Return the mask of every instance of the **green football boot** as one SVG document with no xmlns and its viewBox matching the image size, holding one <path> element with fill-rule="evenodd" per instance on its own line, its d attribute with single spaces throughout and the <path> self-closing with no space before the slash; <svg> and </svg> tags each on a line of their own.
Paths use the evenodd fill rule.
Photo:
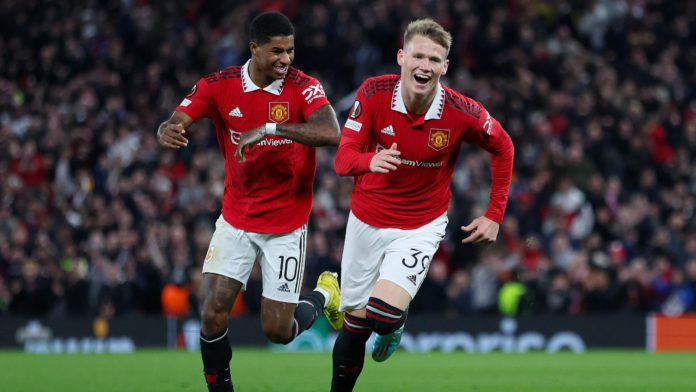
<svg viewBox="0 0 696 392">
<path fill-rule="evenodd" d="M 386 335 L 377 335 L 373 343 L 372 352 L 372 358 L 377 362 L 382 362 L 386 360 L 395 352 L 399 345 L 404 329 L 405 325 L 402 325 L 398 330 Z"/>
</svg>

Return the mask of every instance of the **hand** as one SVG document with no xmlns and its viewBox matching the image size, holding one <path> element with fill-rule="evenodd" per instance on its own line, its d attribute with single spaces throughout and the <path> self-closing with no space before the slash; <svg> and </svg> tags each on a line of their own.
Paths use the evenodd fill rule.
<svg viewBox="0 0 696 392">
<path fill-rule="evenodd" d="M 176 149 L 187 146 L 189 140 L 183 136 L 186 131 L 183 124 L 179 123 L 173 123 L 165 122 L 158 128 L 157 136 L 159 144 L 164 147 Z"/>
<path fill-rule="evenodd" d="M 460 227 L 463 231 L 472 233 L 469 236 L 462 240 L 462 243 L 491 243 L 495 241 L 497 237 L 499 229 L 499 224 L 489 219 L 484 216 L 480 216 L 472 221 L 469 225 Z"/>
<path fill-rule="evenodd" d="M 246 151 L 251 149 L 254 145 L 263 139 L 265 135 L 265 126 L 263 125 L 248 131 L 242 133 L 237 147 L 235 155 L 239 162 L 245 162 L 245 155 Z"/>
<path fill-rule="evenodd" d="M 401 162 L 399 158 L 401 152 L 397 150 L 397 144 L 393 143 L 389 149 L 384 149 L 376 153 L 371 159 L 369 167 L 371 172 L 380 173 L 389 173 L 389 172 L 397 169 L 397 167 Z"/>
</svg>

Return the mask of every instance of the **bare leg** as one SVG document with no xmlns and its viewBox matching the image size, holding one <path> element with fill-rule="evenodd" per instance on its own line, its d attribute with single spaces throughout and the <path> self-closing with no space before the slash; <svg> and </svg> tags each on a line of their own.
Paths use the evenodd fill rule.
<svg viewBox="0 0 696 392">
<path fill-rule="evenodd" d="M 201 352 L 204 366 L 205 378 L 210 392 L 228 392 L 233 391 L 229 366 L 232 354 L 227 335 L 229 313 L 242 286 L 239 281 L 223 276 L 206 272 L 203 277 L 203 285 L 204 297 L 202 309 L 201 342 Z"/>
<path fill-rule="evenodd" d="M 294 339 L 294 314 L 297 304 L 277 301 L 266 298 L 262 298 L 261 307 L 261 318 L 263 331 L 267 338 L 273 343 L 286 344 Z"/>
</svg>

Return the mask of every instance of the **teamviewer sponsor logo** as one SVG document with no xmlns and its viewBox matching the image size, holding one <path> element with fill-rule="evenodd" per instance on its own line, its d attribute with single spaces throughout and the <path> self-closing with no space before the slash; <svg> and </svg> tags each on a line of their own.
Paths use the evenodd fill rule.
<svg viewBox="0 0 696 392">
<path fill-rule="evenodd" d="M 255 145 L 258 147 L 277 147 L 285 145 L 293 144 L 293 141 L 289 139 L 276 139 L 264 138 Z M 239 141 L 240 141 L 242 132 L 235 131 L 228 129 L 230 133 L 230 140 L 234 145 L 238 145 Z"/>
<path fill-rule="evenodd" d="M 417 160 L 412 160 L 404 158 L 400 158 L 401 164 L 404 165 L 420 168 L 438 168 L 443 166 L 444 162 L 440 161 L 433 162 Z M 376 149 L 377 153 L 384 149 L 384 146 L 377 144 Z"/>
<path fill-rule="evenodd" d="M 276 147 L 284 145 L 292 144 L 293 142 L 292 140 L 286 139 L 273 139 L 265 138 L 255 145 L 258 147 L 264 147 L 268 146 L 272 147 Z"/>
</svg>

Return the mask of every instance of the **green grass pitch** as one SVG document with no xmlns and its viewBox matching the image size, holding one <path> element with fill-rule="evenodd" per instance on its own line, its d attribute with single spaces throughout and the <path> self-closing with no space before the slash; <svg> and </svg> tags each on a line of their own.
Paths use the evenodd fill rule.
<svg viewBox="0 0 696 392">
<path fill-rule="evenodd" d="M 434 353 L 416 354 L 399 351 L 385 363 L 375 363 L 367 356 L 362 375 L 354 391 L 477 391 L 552 391 L 556 392 L 587 391 L 696 391 L 696 354 L 653 354 L 637 351 L 601 351 L 582 354 L 499 354 Z M 132 354 L 59 354 L 31 355 L 20 352 L 0 351 L 0 390 L 7 392 L 67 391 L 72 392 L 205 391 L 199 355 L 195 353 L 153 350 L 142 350 Z M 235 389 L 240 392 L 265 391 L 294 392 L 329 391 L 331 358 L 329 353 L 281 353 L 258 349 L 235 348 L 232 367 Z"/>
</svg>

